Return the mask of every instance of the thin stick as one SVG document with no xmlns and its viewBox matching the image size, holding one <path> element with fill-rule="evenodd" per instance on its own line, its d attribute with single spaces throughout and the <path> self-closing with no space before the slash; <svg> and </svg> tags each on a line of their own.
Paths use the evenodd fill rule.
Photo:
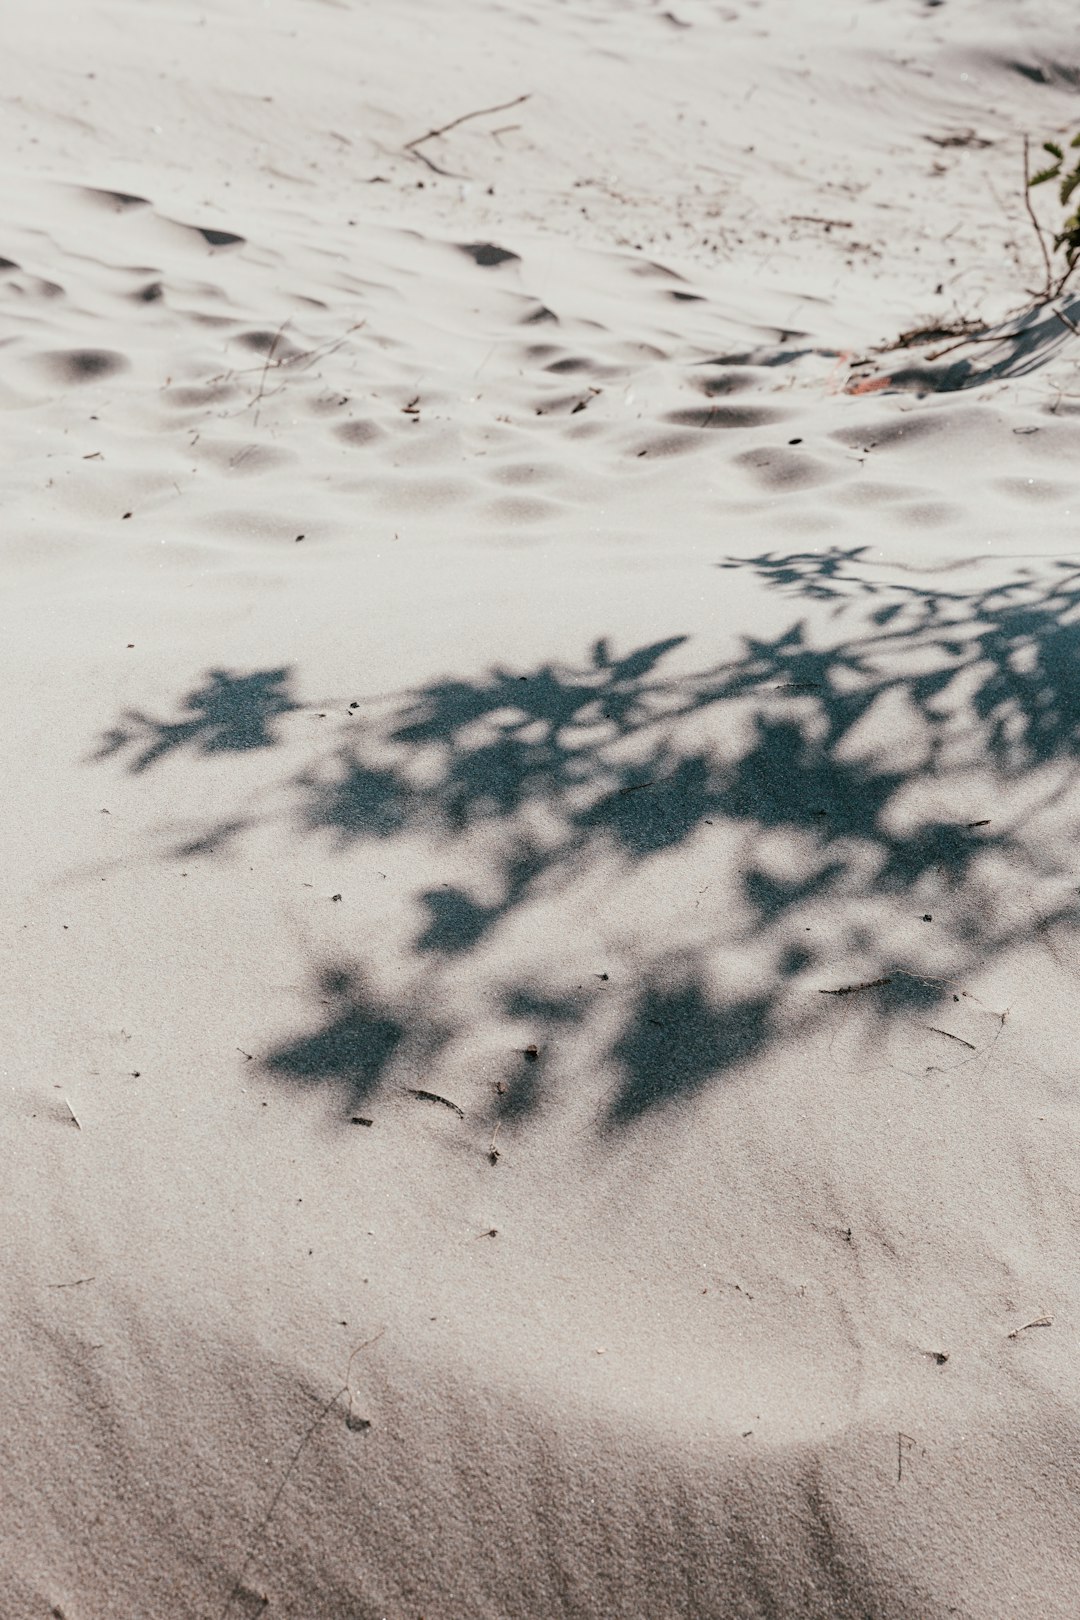
<svg viewBox="0 0 1080 1620">
<path fill-rule="evenodd" d="M 417 149 L 410 154 L 419 159 L 433 172 L 444 177 L 462 179 L 466 178 L 442 167 L 432 160 L 424 153 Z"/>
<path fill-rule="evenodd" d="M 963 337 L 941 349 L 935 351 L 926 355 L 926 360 L 932 362 L 964 346 L 981 343 L 996 343 L 1019 339 L 1026 335 L 1023 331 L 1000 333 L 995 332 L 971 334 Z"/>
<path fill-rule="evenodd" d="M 844 996 L 874 988 L 888 985 L 892 982 L 890 977 L 884 976 L 864 983 L 848 985 L 833 989 L 819 989 L 819 993 L 840 996 Z"/>
<path fill-rule="evenodd" d="M 403 150 L 418 158 L 435 172 L 451 178 L 449 172 L 441 168 L 417 148 L 432 139 L 439 137 L 470 120 L 512 108 L 530 99 L 530 93 L 525 93 L 508 102 L 475 110 L 460 116 L 441 126 L 434 128 L 405 144 Z"/>
<path fill-rule="evenodd" d="M 1043 1316 L 1030 1321 L 1015 1329 L 1007 1335 L 1008 1339 L 1015 1340 L 1023 1333 L 1033 1328 L 1049 1327 L 1053 1325 L 1052 1317 Z"/>
<path fill-rule="evenodd" d="M 1038 221 L 1031 201 L 1030 187 L 1029 138 L 1026 132 L 1023 138 L 1024 181 L 1024 197 L 1025 207 L 1037 238 L 1045 269 L 1045 278 L 1044 297 L 1049 298 L 1052 294 L 1053 271 L 1042 229 Z"/>
<path fill-rule="evenodd" d="M 345 1389 L 348 1394 L 348 1411 L 347 1418 L 350 1423 L 353 1419 L 353 1410 L 354 1396 L 351 1384 L 352 1367 L 357 1355 L 368 1348 L 382 1338 L 387 1330 L 385 1326 L 376 1334 L 356 1347 L 351 1354 L 347 1365 Z"/>
<path fill-rule="evenodd" d="M 1060 296 L 1071 279 L 1077 267 L 1078 260 L 1076 256 L 1071 255 L 1067 263 L 1067 267 L 1054 286 L 1054 297 Z"/>
<path fill-rule="evenodd" d="M 230 370 L 208 379 L 208 386 L 221 381 L 229 381 L 259 371 L 261 375 L 258 393 L 234 412 L 222 413 L 226 415 L 239 415 L 256 406 L 255 422 L 257 426 L 261 403 L 273 398 L 284 388 L 288 376 L 305 372 L 343 348 L 352 333 L 361 329 L 367 324 L 362 319 L 348 328 L 340 337 L 308 350 L 273 357 L 273 344 L 262 366 Z M 268 373 L 271 368 L 283 372 L 283 382 L 272 389 L 266 387 Z"/>
<path fill-rule="evenodd" d="M 1075 335 L 1080 337 L 1080 327 L 1060 310 L 1054 309 L 1051 313 Z"/>
<path fill-rule="evenodd" d="M 81 1130 L 81 1123 L 72 1106 L 67 1097 L 65 1097 L 64 1101 L 72 1120 L 77 1128 Z"/>
<path fill-rule="evenodd" d="M 221 1620 L 225 1620 L 242 1588 L 249 1567 L 254 1556 L 255 1543 L 263 1534 L 274 1512 L 288 1482 L 301 1456 L 319 1427 L 342 1396 L 347 1393 L 347 1386 L 342 1386 L 321 1408 L 296 1448 L 266 1512 L 252 1539 L 250 1547 L 230 1595 L 221 1613 Z"/>
<path fill-rule="evenodd" d="M 221 1613 L 221 1620 L 225 1620 L 242 1588 L 248 1570 L 254 1557 L 255 1545 L 265 1531 L 275 1511 L 286 1486 L 302 1455 L 318 1429 L 343 1395 L 349 1395 L 349 1417 L 352 1416 L 352 1393 L 349 1382 L 353 1360 L 360 1351 L 370 1346 L 386 1332 L 385 1327 L 380 1332 L 357 1347 L 350 1356 L 345 1383 L 320 1409 L 293 1453 L 285 1472 L 271 1500 L 270 1504 L 249 1545 L 249 1549 L 233 1588 Z"/>
<path fill-rule="evenodd" d="M 406 1093 L 418 1099 L 437 1103 L 453 1111 L 461 1118 L 465 1119 L 465 1112 L 458 1104 L 447 1098 L 427 1090 L 412 1088 L 405 1088 Z"/>
<path fill-rule="evenodd" d="M 490 106 L 466 113 L 443 125 L 430 130 L 425 134 L 407 143 L 404 149 L 410 151 L 428 140 L 442 135 L 470 120 L 496 112 L 507 110 L 531 98 L 529 92 L 504 103 Z"/>
<path fill-rule="evenodd" d="M 936 1033 L 950 1040 L 958 1043 L 973 1051 L 977 1050 L 976 1046 L 972 1043 L 958 1036 L 936 1026 L 923 1025 L 922 1027 L 931 1032 Z"/>
<path fill-rule="evenodd" d="M 898 1483 L 902 1481 L 903 1448 L 905 1443 L 910 1447 L 915 1444 L 913 1438 L 898 1430 L 897 1445 L 898 1473 L 897 1476 Z"/>
<path fill-rule="evenodd" d="M 259 417 L 259 410 L 265 388 L 267 373 L 279 341 L 290 318 L 286 318 L 281 324 L 277 330 L 267 352 L 260 380 L 259 389 L 254 402 L 255 409 L 254 424 L 257 428 Z"/>
<path fill-rule="evenodd" d="M 299 351 L 291 355 L 283 355 L 273 362 L 275 370 L 287 367 L 298 367 L 301 361 L 307 361 L 309 365 L 302 368 L 306 370 L 319 359 L 326 357 L 344 345 L 349 335 L 365 326 L 367 320 L 361 320 L 349 326 L 339 337 L 328 340 L 307 350 Z M 230 368 L 207 379 L 207 386 L 223 381 L 250 375 L 267 369 L 268 362 L 264 361 L 263 365 L 239 368 Z"/>
</svg>

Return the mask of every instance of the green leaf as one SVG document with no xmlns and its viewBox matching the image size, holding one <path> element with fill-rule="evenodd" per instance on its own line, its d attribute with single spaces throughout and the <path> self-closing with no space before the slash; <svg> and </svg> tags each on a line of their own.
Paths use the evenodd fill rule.
<svg viewBox="0 0 1080 1620">
<path fill-rule="evenodd" d="M 1060 201 L 1062 205 L 1067 204 L 1080 183 L 1080 166 L 1068 174 L 1062 182 L 1060 190 Z"/>
<path fill-rule="evenodd" d="M 1063 161 L 1064 155 L 1063 151 L 1059 144 L 1051 141 L 1045 141 L 1043 144 L 1043 149 L 1055 157 L 1059 163 Z"/>
<path fill-rule="evenodd" d="M 1059 166 L 1055 165 L 1040 171 L 1030 178 L 1029 185 L 1031 187 L 1037 186 L 1057 177 L 1060 171 Z"/>
</svg>

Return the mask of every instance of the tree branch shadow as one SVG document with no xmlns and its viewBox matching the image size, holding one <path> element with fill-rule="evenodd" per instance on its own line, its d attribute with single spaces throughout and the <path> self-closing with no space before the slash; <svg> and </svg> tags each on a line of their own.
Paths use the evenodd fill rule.
<svg viewBox="0 0 1080 1620">
<path fill-rule="evenodd" d="M 290 840 L 329 839 L 341 849 L 420 840 L 437 855 L 475 858 L 477 880 L 434 885 L 419 873 L 412 896 L 421 924 L 403 950 L 418 989 L 397 999 L 374 995 L 362 959 L 326 970 L 313 987 L 314 1022 L 265 1058 L 267 1072 L 298 1085 L 343 1085 L 352 1104 L 370 1100 L 417 1050 L 434 1056 L 468 1033 L 461 972 L 483 981 L 493 1015 L 532 1026 L 565 1052 L 591 1052 L 599 1130 L 614 1137 L 654 1111 L 685 1105 L 760 1058 L 776 1042 L 810 1037 L 832 1017 L 848 971 L 894 988 L 861 994 L 860 1015 L 884 1028 L 949 999 L 951 984 L 1048 928 L 1077 929 L 1076 886 L 1039 830 L 1049 815 L 1080 832 L 1075 796 L 1080 717 L 1080 571 L 1066 564 L 971 591 L 874 580 L 860 548 L 818 552 L 768 553 L 719 565 L 753 573 L 764 590 L 795 603 L 794 617 L 775 637 L 745 636 L 737 655 L 707 669 L 664 671 L 685 638 L 673 635 L 617 657 L 601 637 L 583 662 L 442 679 L 354 720 L 347 741 L 334 740 L 279 782 L 272 811 L 199 829 L 179 847 L 217 859 L 253 825 L 274 821 Z M 571 935 L 579 897 L 607 871 L 622 885 L 677 853 L 697 862 L 706 837 L 720 837 L 723 910 L 692 926 L 644 918 L 613 1003 L 551 981 L 551 972 L 499 968 L 497 944 L 544 906 Z M 232 674 L 215 669 L 183 699 L 176 719 L 125 714 L 95 754 L 141 774 L 183 749 L 193 756 L 286 745 L 289 719 L 301 710 L 288 669 Z M 551 1096 L 543 1064 L 524 1064 L 491 1104 L 492 1118 L 520 1124 L 540 1114 Z M 1024 913 L 1001 901 L 1010 884 L 1043 896 Z M 802 601 L 829 615 L 827 638 L 798 611 Z M 995 800 L 994 815 L 972 814 L 974 784 Z M 927 973 L 927 924 L 935 923 L 936 973 Z M 930 891 L 942 898 L 942 916 L 926 910 Z"/>
<path fill-rule="evenodd" d="M 242 675 L 214 668 L 184 697 L 178 718 L 161 721 L 139 710 L 124 711 L 116 725 L 103 735 L 92 758 L 97 762 L 125 752 L 128 770 L 138 775 L 177 750 L 188 748 L 205 755 L 223 752 L 243 752 L 274 747 L 276 740 L 276 722 L 297 709 L 287 692 L 293 674 L 286 666 Z"/>
</svg>

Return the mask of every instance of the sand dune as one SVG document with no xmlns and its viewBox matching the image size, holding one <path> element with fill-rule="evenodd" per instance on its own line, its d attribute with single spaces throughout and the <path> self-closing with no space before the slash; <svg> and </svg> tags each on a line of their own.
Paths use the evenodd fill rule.
<svg viewBox="0 0 1080 1620">
<path fill-rule="evenodd" d="M 0 248 L 0 401 L 5 429 L 3 1043 L 5 1174 L 0 1610 L 5 1620 L 270 1615 L 396 1620 L 1072 1617 L 1077 1609 L 1077 1110 L 1071 1017 L 1080 947 L 1076 337 L 1080 295 L 1047 307 L 1022 189 L 1022 139 L 1073 128 L 1080 66 L 1063 4 L 901 0 L 834 9 L 774 0 L 477 0 L 396 7 L 327 0 L 11 3 L 0 73 L 6 132 Z"/>
</svg>

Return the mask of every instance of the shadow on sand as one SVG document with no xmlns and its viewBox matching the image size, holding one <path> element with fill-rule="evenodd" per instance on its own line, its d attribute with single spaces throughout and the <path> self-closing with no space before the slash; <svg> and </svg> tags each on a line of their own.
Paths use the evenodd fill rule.
<svg viewBox="0 0 1080 1620">
<path fill-rule="evenodd" d="M 794 604 L 790 624 L 773 638 L 745 637 L 735 658 L 689 674 L 664 670 L 685 638 L 674 636 L 620 655 L 600 638 L 577 668 L 552 664 L 444 678 L 378 707 L 337 702 L 352 724 L 278 784 L 273 812 L 230 815 L 197 831 L 171 852 L 220 859 L 253 827 L 274 820 L 291 840 L 328 839 L 343 849 L 408 840 L 453 858 L 457 879 L 436 885 L 420 874 L 412 898 L 422 921 L 404 949 L 419 981 L 436 986 L 428 1001 L 380 996 L 362 958 L 327 969 L 315 988 L 311 1025 L 264 1059 L 268 1070 L 295 1083 L 344 1085 L 350 1106 L 371 1099 L 403 1059 L 432 1061 L 467 1032 L 468 1013 L 453 1000 L 462 964 L 480 967 L 481 953 L 536 905 L 570 908 L 601 871 L 627 882 L 675 850 L 714 864 L 721 901 L 697 932 L 644 917 L 641 942 L 616 988 L 599 962 L 593 980 L 612 992 L 599 1013 L 597 996 L 522 969 L 519 951 L 509 977 L 488 973 L 490 1001 L 506 1019 L 524 1019 L 561 1043 L 591 1039 L 592 1068 L 611 1078 L 596 1115 L 600 1130 L 613 1135 L 644 1114 L 688 1100 L 782 1040 L 808 1034 L 835 1013 L 844 969 L 882 981 L 859 1001 L 882 1026 L 957 998 L 946 981 L 975 970 L 1042 929 L 1077 929 L 1076 878 L 1057 867 L 1043 827 L 1073 825 L 1080 718 L 1080 572 L 1066 564 L 973 591 L 881 582 L 864 551 L 835 549 L 728 561 Z M 286 747 L 302 703 L 294 671 L 209 671 L 165 718 L 127 712 L 97 750 L 140 774 L 181 751 L 188 757 Z M 522 1122 L 550 1103 L 545 1067 L 525 1056 L 493 1104 L 494 1116 Z M 1019 888 L 1039 897 L 1024 909 L 999 901 Z M 461 880 L 462 851 L 475 857 L 476 885 Z M 813 634 L 800 603 L 831 629 Z"/>
<path fill-rule="evenodd" d="M 1034 374 L 1055 358 L 1067 343 L 1075 343 L 1080 315 L 1080 297 L 1052 304 L 1039 300 L 995 327 L 958 338 L 940 337 L 920 347 L 925 350 L 909 363 L 895 363 L 900 351 L 892 350 L 881 361 L 885 374 L 859 378 L 849 390 L 858 393 L 898 389 L 920 394 L 961 392 L 992 383 Z"/>
</svg>

